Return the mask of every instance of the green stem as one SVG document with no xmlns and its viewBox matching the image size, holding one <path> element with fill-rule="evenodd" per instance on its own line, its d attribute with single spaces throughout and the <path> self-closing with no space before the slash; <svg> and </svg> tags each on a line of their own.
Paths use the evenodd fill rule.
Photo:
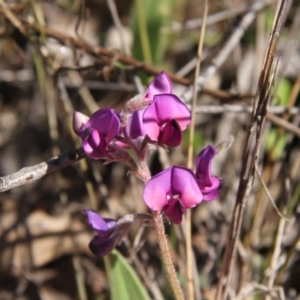
<svg viewBox="0 0 300 300">
<path fill-rule="evenodd" d="M 150 47 L 149 37 L 147 28 L 146 19 L 143 7 L 142 2 L 141 0 L 135 0 L 136 13 L 138 24 L 139 31 L 142 48 L 144 59 L 147 63 L 152 63 L 152 57 Z"/>
</svg>

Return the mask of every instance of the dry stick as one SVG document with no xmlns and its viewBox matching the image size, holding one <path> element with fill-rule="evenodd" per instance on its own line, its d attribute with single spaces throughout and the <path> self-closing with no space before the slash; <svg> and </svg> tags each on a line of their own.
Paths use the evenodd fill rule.
<svg viewBox="0 0 300 300">
<path fill-rule="evenodd" d="M 82 148 L 67 151 L 56 157 L 54 157 L 46 161 L 31 167 L 26 167 L 21 169 L 15 173 L 6 176 L 0 177 L 0 192 L 3 192 L 21 185 L 32 183 L 43 177 L 44 175 L 49 174 L 62 169 L 63 168 L 71 165 L 86 157 L 86 156 Z"/>
<path fill-rule="evenodd" d="M 270 264 L 268 270 L 269 279 L 268 280 L 268 285 L 269 291 L 271 291 L 273 287 L 279 263 L 278 263 L 281 250 L 281 246 L 283 241 L 284 231 L 286 222 L 286 218 L 280 218 L 275 239 L 274 249 L 272 255 Z M 267 295 L 266 300 L 271 300 L 271 294 Z M 286 206 L 285 208 L 285 214 L 286 212 Z"/>
<path fill-rule="evenodd" d="M 233 219 L 231 224 L 226 246 L 222 270 L 218 284 L 216 298 L 217 300 L 226 299 L 233 267 L 233 263 L 236 255 L 237 244 L 240 233 L 243 216 L 244 208 L 250 194 L 255 174 L 255 163 L 257 163 L 259 156 L 260 135 L 264 124 L 270 99 L 270 92 L 268 92 L 268 83 L 272 64 L 276 49 L 276 45 L 278 37 L 285 6 L 285 1 L 279 1 L 277 8 L 269 43 L 258 85 L 256 98 L 253 105 L 253 111 L 250 122 L 243 155 L 242 164 L 242 168 L 240 177 L 240 181 L 233 213 Z M 250 150 L 253 138 L 253 132 L 256 126 L 257 128 L 254 152 Z"/>
<path fill-rule="evenodd" d="M 197 60 L 194 77 L 194 85 L 192 105 L 192 112 L 189 137 L 189 142 L 187 164 L 187 168 L 192 169 L 193 167 L 193 145 L 194 141 L 195 125 L 196 106 L 197 100 L 197 79 L 200 73 L 200 69 L 202 52 L 205 32 L 206 25 L 206 21 L 208 10 L 208 4 L 207 0 L 204 1 L 203 21 L 199 35 L 199 41 L 197 53 Z M 191 210 L 187 210 L 186 215 L 186 219 L 185 223 L 186 227 L 186 247 L 187 279 L 187 283 L 188 299 L 193 300 L 195 296 L 194 282 L 195 278 L 193 278 L 194 262 L 195 258 L 194 258 L 192 249 L 191 224 Z M 197 289 L 197 299 L 200 299 L 201 295 L 198 286 Z"/>
<path fill-rule="evenodd" d="M 300 138 L 300 128 L 287 121 L 286 121 L 282 118 L 276 116 L 276 115 L 269 113 L 267 115 L 267 119 L 277 126 L 281 127 L 287 131 L 291 132 L 292 133 Z"/>
<path fill-rule="evenodd" d="M 264 181 L 261 174 L 260 173 L 257 165 L 255 163 L 255 170 L 259 179 L 260 179 L 261 184 L 262 184 L 265 191 L 277 214 L 286 221 L 291 221 L 283 215 L 277 207 L 275 202 L 273 198 L 270 193 L 269 188 L 268 190 L 267 186 Z"/>
<path fill-rule="evenodd" d="M 288 109 L 292 108 L 295 104 L 299 92 L 300 82 L 300 73 L 294 85 L 286 106 L 287 110 L 281 118 L 275 116 L 269 115 L 268 117 L 272 122 L 278 126 L 277 130 L 277 140 L 284 134 L 284 129 L 287 129 L 294 134 L 300 138 L 300 128 L 288 122 L 287 121 L 290 115 Z M 262 195 L 257 199 L 253 219 L 253 224 L 248 234 L 248 242 L 252 242 L 252 245 L 257 245 L 259 241 L 259 233 L 267 207 L 268 202 L 264 201 L 264 197 Z M 265 168 L 262 176 L 267 184 L 271 176 L 274 165 L 274 157 L 276 146 L 276 144 L 271 151 L 268 156 L 268 163 Z M 281 124 L 284 125 L 286 126 L 281 126 Z M 280 69 L 282 70 L 282 66 Z"/>
<path fill-rule="evenodd" d="M 198 90 L 201 90 L 204 84 L 208 79 L 212 77 L 228 57 L 231 52 L 233 51 L 245 32 L 245 31 L 255 18 L 257 12 L 264 8 L 264 7 L 272 2 L 271 0 L 262 1 L 258 0 L 250 8 L 248 12 L 244 16 L 239 24 L 219 53 L 212 61 L 211 65 L 207 68 L 205 72 L 201 75 L 198 78 L 197 84 Z M 190 102 L 192 98 L 193 92 L 193 86 L 191 86 L 183 93 L 182 97 L 186 102 Z"/>
</svg>

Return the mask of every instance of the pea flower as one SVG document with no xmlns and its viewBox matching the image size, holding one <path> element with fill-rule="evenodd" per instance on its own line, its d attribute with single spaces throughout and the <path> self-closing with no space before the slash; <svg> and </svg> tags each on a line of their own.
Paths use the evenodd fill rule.
<svg viewBox="0 0 300 300">
<path fill-rule="evenodd" d="M 209 145 L 199 153 L 196 159 L 196 179 L 198 183 L 200 189 L 203 195 L 203 200 L 208 201 L 213 200 L 219 197 L 221 186 L 222 184 L 221 179 L 215 176 L 211 176 L 211 163 L 213 158 L 216 154 L 216 150 L 213 146 Z"/>
<path fill-rule="evenodd" d="M 172 82 L 168 76 L 165 72 L 161 72 L 158 76 L 157 75 L 149 85 L 144 95 L 138 95 L 129 101 L 128 106 L 133 113 L 128 116 L 127 123 L 127 131 L 129 135 L 133 140 L 141 136 L 145 136 L 146 135 L 143 124 L 143 115 L 145 110 L 145 106 L 152 102 L 155 95 L 167 93 L 172 93 Z"/>
<path fill-rule="evenodd" d="M 120 121 L 113 109 L 100 109 L 93 114 L 90 118 L 79 112 L 74 112 L 73 119 L 73 128 L 77 135 L 81 137 L 82 141 L 82 145 L 85 153 L 90 157 L 94 159 L 98 159 L 105 158 L 109 157 L 112 150 L 110 149 L 109 145 L 113 140 L 119 131 L 120 127 Z"/>
<path fill-rule="evenodd" d="M 85 210 L 90 225 L 97 233 L 89 244 L 89 247 L 92 253 L 97 256 L 100 257 L 104 256 L 110 253 L 117 245 L 121 244 L 125 236 L 129 230 L 132 224 L 137 220 L 147 221 L 152 220 L 151 216 L 147 214 L 136 214 L 126 215 L 117 221 L 113 219 L 106 218 L 102 218 L 99 214 L 91 210 Z"/>
<path fill-rule="evenodd" d="M 157 75 L 149 85 L 146 91 L 145 97 L 143 98 L 152 100 L 153 99 L 155 95 L 167 93 L 172 93 L 172 83 L 170 79 L 166 73 L 164 72 L 162 72 L 158 75 Z"/>
<path fill-rule="evenodd" d="M 173 166 L 152 177 L 145 186 L 143 196 L 146 204 L 151 210 L 158 211 L 164 211 L 165 215 L 174 223 L 179 225 L 182 221 L 182 217 L 186 209 L 195 207 L 197 205 L 203 200 L 203 196 L 192 171 L 183 167 Z"/>
<path fill-rule="evenodd" d="M 190 123 L 191 119 L 191 114 L 189 110 L 185 104 L 176 96 L 172 94 L 162 94 L 154 96 L 153 102 L 145 110 L 143 116 L 143 124 L 145 132 L 151 140 L 171 147 L 176 147 L 181 143 L 182 137 L 182 131 L 185 130 Z"/>
</svg>

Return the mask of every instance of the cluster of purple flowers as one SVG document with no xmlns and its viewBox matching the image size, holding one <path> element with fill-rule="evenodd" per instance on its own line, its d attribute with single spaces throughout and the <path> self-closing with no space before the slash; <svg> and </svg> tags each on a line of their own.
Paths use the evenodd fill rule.
<svg viewBox="0 0 300 300">
<path fill-rule="evenodd" d="M 188 108 L 176 95 L 172 94 L 172 84 L 167 74 L 162 71 L 150 84 L 144 94 L 140 94 L 129 100 L 124 109 L 118 114 L 112 109 L 99 109 L 90 118 L 79 112 L 74 112 L 73 125 L 74 131 L 82 140 L 82 146 L 87 156 L 96 159 L 104 159 L 108 162 L 114 161 L 127 163 L 133 169 L 133 173 L 138 174 L 139 162 L 146 159 L 150 144 L 155 144 L 161 146 L 176 147 L 182 142 L 182 132 L 189 126 L 191 119 L 191 114 Z M 188 168 L 173 166 L 154 176 L 146 182 L 143 195 L 145 203 L 151 210 L 164 213 L 175 224 L 181 223 L 183 215 L 186 209 L 194 207 L 203 201 L 209 201 L 218 198 L 221 185 L 221 180 L 217 177 L 211 175 L 211 162 L 217 151 L 213 146 L 208 146 L 198 154 L 194 173 Z M 95 255 L 102 256 L 111 252 L 117 244 L 121 242 L 132 223 L 137 217 L 124 221 L 124 217 L 118 221 L 108 219 L 104 219 L 94 212 L 86 210 L 90 224 L 97 234 L 90 244 L 90 248 Z M 130 154 L 129 149 L 133 149 L 135 154 Z"/>
</svg>

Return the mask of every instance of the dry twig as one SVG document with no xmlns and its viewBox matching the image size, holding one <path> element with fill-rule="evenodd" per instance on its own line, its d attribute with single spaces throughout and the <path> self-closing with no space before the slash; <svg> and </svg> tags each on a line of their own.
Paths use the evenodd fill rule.
<svg viewBox="0 0 300 300">
<path fill-rule="evenodd" d="M 258 84 L 257 93 L 253 106 L 253 110 L 247 134 L 246 142 L 243 155 L 239 187 L 237 192 L 236 201 L 233 213 L 233 217 L 228 236 L 224 258 L 222 272 L 219 280 L 216 297 L 217 300 L 226 299 L 230 283 L 234 260 L 236 256 L 236 250 L 242 224 L 244 208 L 250 194 L 255 174 L 255 165 L 258 161 L 259 155 L 260 138 L 266 117 L 271 95 L 271 91 L 269 88 L 269 79 L 274 56 L 276 49 L 276 45 L 281 25 L 282 18 L 285 11 L 285 5 L 286 1 L 279 1 L 278 3 L 268 47 L 266 54 L 264 63 Z M 251 142 L 255 137 L 255 143 L 253 151 L 251 148 Z M 271 89 L 274 84 L 274 76 L 271 85 Z M 256 136 L 254 136 L 254 132 L 256 132 Z M 276 69 L 277 71 L 278 63 Z"/>
<path fill-rule="evenodd" d="M 23 168 L 15 173 L 6 176 L 0 177 L 0 192 L 3 192 L 21 185 L 32 183 L 41 178 L 45 175 L 49 174 L 71 165 L 86 157 L 84 152 L 82 148 L 74 150 L 70 150 L 48 160 L 37 165 Z"/>
</svg>

